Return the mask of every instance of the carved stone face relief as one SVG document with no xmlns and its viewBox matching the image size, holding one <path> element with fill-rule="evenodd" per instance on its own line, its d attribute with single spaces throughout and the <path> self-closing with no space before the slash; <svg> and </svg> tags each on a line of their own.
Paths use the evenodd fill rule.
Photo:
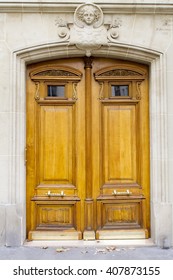
<svg viewBox="0 0 173 280">
<path fill-rule="evenodd" d="M 85 51 L 86 56 L 91 56 L 93 50 L 99 49 L 103 45 L 107 45 L 111 43 L 115 42 L 119 35 L 118 29 L 120 25 L 113 23 L 104 23 L 104 16 L 102 11 L 100 7 L 95 4 L 91 3 L 86 3 L 78 6 L 75 11 L 74 16 L 74 22 L 73 24 L 65 22 L 61 19 L 56 23 L 58 26 L 58 34 L 61 39 L 66 40 L 68 45 L 75 45 L 79 49 Z"/>
<path fill-rule="evenodd" d="M 85 11 L 84 12 L 82 16 L 82 21 L 83 21 L 88 25 L 90 25 L 95 21 L 96 17 L 93 10 L 91 8 L 87 8 L 89 9 Z"/>
<path fill-rule="evenodd" d="M 101 9 L 97 6 L 93 4 L 81 4 L 76 10 L 74 16 L 74 21 L 77 26 L 83 28 L 85 25 L 92 26 L 95 28 L 97 28 L 101 26 L 103 22 L 103 14 Z"/>
</svg>

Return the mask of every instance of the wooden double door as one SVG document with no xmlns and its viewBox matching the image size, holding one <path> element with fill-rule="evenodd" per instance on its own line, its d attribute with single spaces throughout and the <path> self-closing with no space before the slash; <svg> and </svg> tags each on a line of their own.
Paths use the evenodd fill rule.
<svg viewBox="0 0 173 280">
<path fill-rule="evenodd" d="M 86 58 L 62 59 L 29 65 L 27 69 L 27 136 L 26 140 L 27 204 L 27 231 L 29 240 L 44 239 L 54 240 L 63 239 L 109 239 L 148 238 L 150 230 L 149 190 L 149 137 L 148 74 L 147 66 L 135 63 L 111 59 L 99 58 Z"/>
</svg>

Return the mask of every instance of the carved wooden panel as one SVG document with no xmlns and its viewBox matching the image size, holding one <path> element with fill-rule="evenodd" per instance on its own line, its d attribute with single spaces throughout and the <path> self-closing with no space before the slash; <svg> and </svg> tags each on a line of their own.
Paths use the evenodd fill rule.
<svg viewBox="0 0 173 280">
<path fill-rule="evenodd" d="M 64 229 L 71 228 L 76 228 L 76 216 L 75 218 L 76 212 L 75 203 L 69 203 L 71 202 L 64 204 L 65 203 L 52 202 L 51 204 L 48 202 L 36 202 L 36 210 L 35 208 L 36 214 L 36 229 L 59 229 L 57 228 Z"/>
<path fill-rule="evenodd" d="M 43 183 L 53 183 L 51 184 L 60 183 L 60 184 L 67 183 L 72 184 L 74 176 L 73 169 L 74 164 L 73 147 L 74 140 L 73 137 L 73 106 L 41 106 L 40 119 L 40 137 L 38 138 L 40 149 L 39 148 L 40 171 L 40 182 Z"/>
<path fill-rule="evenodd" d="M 60 70 L 52 69 L 51 70 L 47 70 L 37 73 L 38 76 L 74 76 L 75 74 L 64 70 Z"/>
<path fill-rule="evenodd" d="M 67 225 L 72 224 L 70 223 L 71 219 L 72 210 L 68 207 L 61 207 L 57 208 L 53 207 L 49 208 L 43 207 L 41 213 L 40 217 L 41 219 L 43 224 L 48 224 L 48 223 L 52 224 Z"/>
<path fill-rule="evenodd" d="M 141 68 L 132 67 L 134 66 L 126 64 L 120 63 L 122 64 L 117 64 L 112 66 L 100 69 L 99 70 L 95 72 L 95 79 L 99 81 L 114 80 L 122 80 L 120 81 L 127 80 L 139 80 L 141 81 L 145 79 L 147 74 L 145 70 Z"/>
<path fill-rule="evenodd" d="M 103 184 L 122 183 L 132 183 L 136 182 L 137 172 L 137 142 L 136 119 L 136 105 L 123 105 L 110 104 L 102 106 L 102 117 L 103 121 L 102 128 L 102 153 L 103 163 L 102 178 Z"/>
<path fill-rule="evenodd" d="M 101 229 L 110 229 L 141 228 L 142 226 L 142 201 L 138 200 L 139 201 L 131 200 L 111 200 L 109 201 L 104 201 L 100 203 L 100 207 L 101 207 L 100 211 L 101 215 L 100 220 L 101 218 Z"/>
<path fill-rule="evenodd" d="M 124 69 L 113 69 L 115 70 L 111 70 L 100 74 L 100 76 L 140 76 L 143 75 L 135 71 Z"/>
<path fill-rule="evenodd" d="M 66 80 L 67 78 L 67 82 L 69 80 L 74 80 L 78 81 L 81 80 L 82 76 L 82 73 L 75 68 L 67 67 L 63 65 L 59 65 L 55 64 L 57 65 L 49 65 L 41 66 L 30 72 L 30 78 L 33 80 L 39 81 L 44 80 L 52 80 L 50 79 L 57 80 L 61 80 L 59 79 Z"/>
</svg>

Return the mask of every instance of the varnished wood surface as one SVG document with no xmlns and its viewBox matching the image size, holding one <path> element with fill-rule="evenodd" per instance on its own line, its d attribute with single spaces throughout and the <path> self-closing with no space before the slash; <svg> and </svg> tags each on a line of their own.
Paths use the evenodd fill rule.
<svg viewBox="0 0 173 280">
<path fill-rule="evenodd" d="M 82 233 L 89 238 L 93 239 L 96 233 L 96 238 L 107 239 L 119 237 L 118 231 L 122 230 L 126 231 L 126 237 L 132 238 L 134 229 L 134 239 L 139 229 L 142 237 L 148 237 L 150 232 L 149 161 L 149 121 L 148 70 L 147 66 L 118 60 L 99 58 L 92 58 L 89 62 L 82 58 L 72 58 L 29 65 L 27 69 L 27 124 L 27 138 L 26 142 L 27 154 L 27 231 L 30 239 L 46 239 L 46 232 L 54 230 L 54 235 L 48 234 L 50 238 L 56 239 L 55 231 L 63 231 L 63 238 L 82 239 Z M 47 85 L 65 85 L 65 98 L 47 97 Z M 110 91 L 113 84 L 114 85 L 129 85 L 129 97 L 112 97 Z M 70 226 L 72 233 L 68 234 Z M 62 238 L 57 233 L 57 239 Z M 47 196 L 50 191 L 52 197 Z"/>
</svg>

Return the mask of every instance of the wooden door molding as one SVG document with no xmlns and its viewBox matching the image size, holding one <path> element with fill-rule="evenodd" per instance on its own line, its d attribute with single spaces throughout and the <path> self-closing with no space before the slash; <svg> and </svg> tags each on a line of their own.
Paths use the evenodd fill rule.
<svg viewBox="0 0 173 280">
<path fill-rule="evenodd" d="M 86 189 L 85 210 L 85 230 L 83 235 L 84 239 L 95 239 L 94 222 L 94 200 L 92 194 L 92 187 L 93 189 L 92 182 L 92 66 L 93 58 L 91 57 L 86 57 L 84 58 L 85 80 L 85 118 L 86 130 L 85 134 L 86 144 Z"/>
</svg>

